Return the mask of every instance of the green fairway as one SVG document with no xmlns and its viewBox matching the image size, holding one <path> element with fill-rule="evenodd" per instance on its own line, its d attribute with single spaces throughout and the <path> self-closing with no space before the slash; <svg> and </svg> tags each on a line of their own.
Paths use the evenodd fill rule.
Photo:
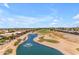
<svg viewBox="0 0 79 59">
<path fill-rule="evenodd" d="M 42 34 L 46 34 L 49 33 L 49 29 L 40 29 L 38 32 Z"/>
</svg>

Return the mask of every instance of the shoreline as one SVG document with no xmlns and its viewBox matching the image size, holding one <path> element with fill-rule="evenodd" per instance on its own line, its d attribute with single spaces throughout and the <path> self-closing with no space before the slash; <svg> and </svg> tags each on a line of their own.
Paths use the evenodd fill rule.
<svg viewBox="0 0 79 59">
<path fill-rule="evenodd" d="M 27 35 L 32 33 L 30 32 L 25 35 L 25 39 L 22 40 L 18 45 L 15 50 L 15 54 L 13 55 L 16 55 L 16 51 L 19 46 L 20 45 L 26 41 L 27 41 L 28 37 L 29 36 Z"/>
<path fill-rule="evenodd" d="M 31 33 L 30 31 L 29 33 L 27 33 L 15 39 L 7 44 L 4 45 L 0 47 L 1 48 L 0 51 L 0 55 L 4 55 L 4 52 L 9 48 L 11 48 L 13 50 L 11 54 L 8 55 L 16 55 L 16 49 L 17 49 L 19 45 L 26 41 L 28 39 L 27 35 Z M 14 46 L 14 44 L 17 40 L 18 39 L 22 39 L 22 41 L 16 46 Z M 23 39 L 26 38 L 25 40 Z"/>
<path fill-rule="evenodd" d="M 47 47 L 50 48 L 55 49 L 62 53 L 63 55 L 68 54 L 64 52 L 56 47 L 52 46 L 54 47 L 50 47 L 50 46 L 39 42 L 35 40 L 33 41 L 35 42 L 42 45 Z"/>
<path fill-rule="evenodd" d="M 8 55 L 16 55 L 16 51 L 19 45 L 25 42 L 28 38 L 28 34 L 37 34 L 39 35 L 37 37 L 33 39 L 33 41 L 39 44 L 46 46 L 50 48 L 53 48 L 57 50 L 63 54 L 64 55 L 78 55 L 79 54 L 79 50 L 78 52 L 75 48 L 78 48 L 79 46 L 79 44 L 71 42 L 67 40 L 60 38 L 57 36 L 56 36 L 52 33 L 51 32 L 52 37 L 54 40 L 58 40 L 60 42 L 58 43 L 51 43 L 46 41 L 42 42 L 37 41 L 40 39 L 38 38 L 42 36 L 42 35 L 42 34 L 39 34 L 36 32 L 30 32 L 28 33 L 27 33 L 19 37 L 7 44 L 3 46 L 2 51 L 0 48 L 0 55 L 4 55 L 2 54 L 4 53 L 6 49 L 10 48 L 14 50 L 13 51 L 11 54 Z M 14 44 L 17 40 L 18 39 L 22 39 L 20 43 L 16 46 L 14 46 Z M 43 35 L 43 36 L 46 36 L 46 38 L 49 38 L 49 34 L 45 35 Z M 27 39 L 24 39 L 25 38 Z"/>
<path fill-rule="evenodd" d="M 67 54 L 62 51 L 59 51 L 61 50 L 56 47 L 52 47 L 43 43 L 38 42 L 39 39 L 37 39 L 41 36 L 36 37 L 38 38 L 33 39 L 34 42 L 40 44 L 49 48 L 55 49 L 62 53 L 64 55 L 65 54 Z"/>
<path fill-rule="evenodd" d="M 52 48 L 56 49 L 65 55 L 78 55 L 79 53 L 75 48 L 78 48 L 79 44 L 77 45 L 76 43 L 70 42 L 64 39 L 60 39 L 59 37 L 59 41 L 56 36 L 56 38 L 54 38 L 54 40 L 58 40 L 60 43 L 52 43 L 44 41 L 45 42 L 40 42 L 38 41 L 40 36 L 42 35 L 39 35 L 38 37 L 34 39 L 34 43 L 35 41 L 36 43 L 44 45 L 49 47 Z"/>
<path fill-rule="evenodd" d="M 27 41 L 28 37 L 27 38 L 28 34 L 32 34 L 34 33 L 30 32 L 26 34 L 26 39 L 20 42 L 18 46 L 17 46 L 15 50 L 15 54 L 16 56 L 16 51 L 19 45 L 20 45 L 26 41 Z"/>
</svg>

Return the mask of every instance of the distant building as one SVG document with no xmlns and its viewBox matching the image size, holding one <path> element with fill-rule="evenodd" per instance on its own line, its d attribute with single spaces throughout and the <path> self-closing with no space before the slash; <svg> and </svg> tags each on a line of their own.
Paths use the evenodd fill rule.
<svg viewBox="0 0 79 59">
<path fill-rule="evenodd" d="M 0 35 L 0 39 L 1 39 L 5 36 Z"/>
</svg>

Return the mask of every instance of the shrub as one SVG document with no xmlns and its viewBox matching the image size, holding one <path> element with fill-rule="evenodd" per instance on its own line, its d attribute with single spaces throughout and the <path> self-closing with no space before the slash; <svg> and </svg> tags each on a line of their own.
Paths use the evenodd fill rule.
<svg viewBox="0 0 79 59">
<path fill-rule="evenodd" d="M 52 43 L 59 43 L 59 41 L 55 40 L 45 39 L 42 37 L 40 37 L 38 41 L 41 42 L 46 41 Z"/>
<path fill-rule="evenodd" d="M 4 54 L 5 55 L 11 54 L 13 50 L 14 49 L 7 49 Z"/>
<path fill-rule="evenodd" d="M 45 41 L 53 43 L 58 43 L 60 42 L 56 40 L 44 39 Z"/>
<path fill-rule="evenodd" d="M 79 51 L 79 48 L 75 49 L 78 51 Z"/>
<path fill-rule="evenodd" d="M 21 39 L 18 39 L 14 44 L 14 46 L 16 46 L 20 43 Z"/>
</svg>

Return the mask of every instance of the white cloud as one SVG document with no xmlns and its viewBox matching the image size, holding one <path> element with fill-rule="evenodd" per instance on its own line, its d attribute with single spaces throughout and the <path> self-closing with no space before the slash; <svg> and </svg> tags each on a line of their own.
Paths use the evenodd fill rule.
<svg viewBox="0 0 79 59">
<path fill-rule="evenodd" d="M 54 25 L 58 23 L 53 23 L 50 25 Z"/>
<path fill-rule="evenodd" d="M 37 17 L 33 17 L 21 16 L 14 16 L 16 15 L 9 17 L 5 17 L 1 19 L 1 21 L 4 25 L 6 22 L 6 27 L 11 27 L 11 28 L 15 27 L 19 28 L 17 27 L 27 27 L 25 28 L 34 27 L 55 27 L 58 23 L 58 22 L 60 19 L 49 16 L 50 17 L 45 16 L 47 17 L 39 17 L 41 18 Z M 4 27 L 4 26 L 3 25 L 3 27 Z"/>
<path fill-rule="evenodd" d="M 57 17 L 51 16 L 52 15 L 44 16 L 44 17 L 27 17 L 27 16 L 12 15 L 8 13 L 7 15 L 9 16 L 7 17 L 5 12 L 8 12 L 4 10 L 1 10 L 1 12 L 3 12 L 3 15 L 2 14 L 0 16 L 1 19 L 0 19 L 0 26 L 3 26 L 3 27 L 11 27 L 12 29 L 13 27 L 26 27 L 27 28 L 28 27 L 29 28 L 29 27 L 53 27 L 53 26 L 56 26 L 58 24 L 58 21 L 61 21 L 60 18 L 57 18 Z M 5 4 L 7 6 L 6 4 Z M 9 6 L 8 7 L 9 8 Z M 2 24 L 4 24 L 2 25 Z M 11 15 L 11 16 L 10 15 Z M 4 17 L 3 17 L 4 16 Z M 5 25 L 6 24 L 6 25 Z"/>
<path fill-rule="evenodd" d="M 59 22 L 58 23 L 59 19 L 61 22 L 60 16 L 59 18 L 55 18 L 51 16 L 46 17 L 48 16 L 38 18 L 34 17 L 30 17 L 22 16 L 16 16 L 15 21 L 16 22 L 18 23 L 16 24 L 20 24 L 20 23 L 24 25 L 24 24 L 28 26 L 28 27 L 32 26 L 33 28 L 33 26 L 38 27 L 53 27 L 54 26 L 55 27 Z M 17 19 L 17 20 L 16 21 L 16 19 Z"/>
<path fill-rule="evenodd" d="M 57 23 L 56 22 L 52 22 L 48 25 L 51 27 L 55 27 Z"/>
<path fill-rule="evenodd" d="M 79 21 L 76 21 L 75 24 L 79 24 Z"/>
<path fill-rule="evenodd" d="M 79 20 L 79 14 L 78 14 L 74 16 L 73 19 Z"/>
<path fill-rule="evenodd" d="M 55 22 L 56 22 L 59 20 L 57 19 L 52 20 Z"/>
<path fill-rule="evenodd" d="M 76 15 L 72 18 L 76 20 L 73 25 L 74 26 L 79 26 L 79 14 Z"/>
<path fill-rule="evenodd" d="M 6 8 L 10 8 L 8 4 L 9 3 L 4 3 L 4 5 Z"/>
<path fill-rule="evenodd" d="M 73 25 L 73 26 L 77 27 L 78 26 L 79 28 L 79 21 L 75 21 Z"/>
</svg>

